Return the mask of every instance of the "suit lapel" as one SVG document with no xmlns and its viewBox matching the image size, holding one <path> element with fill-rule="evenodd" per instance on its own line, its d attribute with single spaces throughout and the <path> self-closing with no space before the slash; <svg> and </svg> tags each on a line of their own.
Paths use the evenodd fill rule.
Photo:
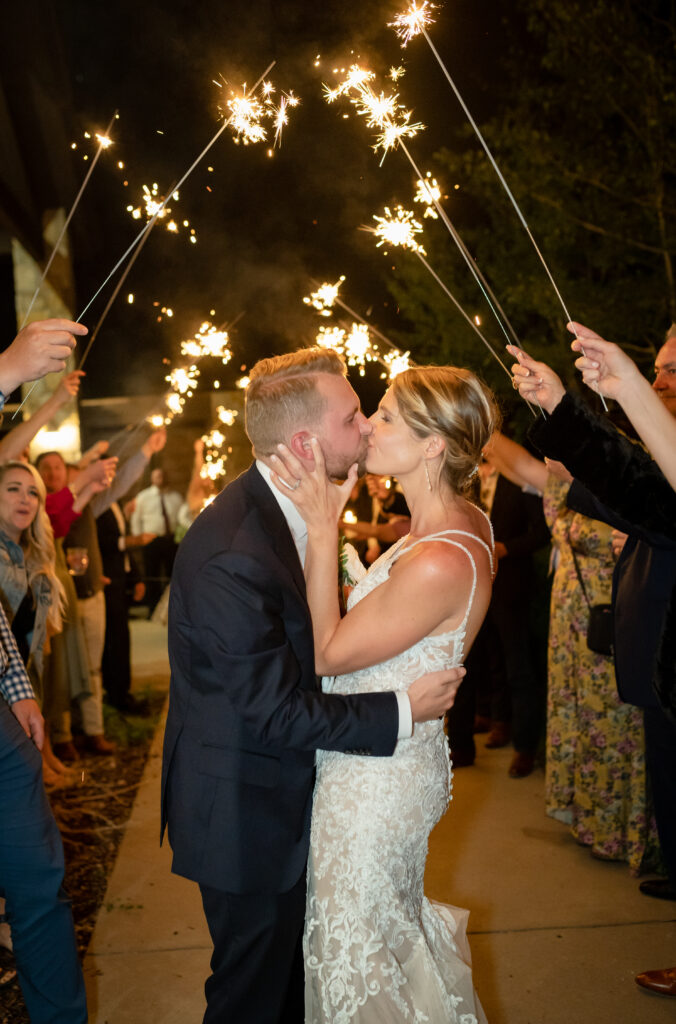
<svg viewBox="0 0 676 1024">
<path fill-rule="evenodd" d="M 306 587 L 302 568 L 298 554 L 290 529 L 279 505 L 266 482 L 259 472 L 254 463 L 246 473 L 244 481 L 246 491 L 259 513 L 263 529 L 281 560 L 289 570 L 304 600 L 306 600 Z"/>
</svg>

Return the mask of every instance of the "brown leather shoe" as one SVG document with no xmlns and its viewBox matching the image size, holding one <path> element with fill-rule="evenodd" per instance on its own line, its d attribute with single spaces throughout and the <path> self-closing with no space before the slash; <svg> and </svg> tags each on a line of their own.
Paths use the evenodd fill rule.
<svg viewBox="0 0 676 1024">
<path fill-rule="evenodd" d="M 504 747 L 510 742 L 511 736 L 511 729 L 509 723 L 499 722 L 494 722 L 485 744 L 486 748 L 492 749 Z"/>
<path fill-rule="evenodd" d="M 646 971 L 636 976 L 635 980 L 638 985 L 652 992 L 660 995 L 676 997 L 676 967 L 667 969 Z"/>
<path fill-rule="evenodd" d="M 85 749 L 89 752 L 101 756 L 106 756 L 114 754 L 117 749 L 115 745 L 109 741 L 101 734 L 85 737 Z"/>
<path fill-rule="evenodd" d="M 509 776 L 515 778 L 524 778 L 531 774 L 534 769 L 535 763 L 535 759 L 534 755 L 528 753 L 518 752 L 514 756 L 508 771 Z"/>
<path fill-rule="evenodd" d="M 56 758 L 63 762 L 72 762 L 80 760 L 80 756 L 72 741 L 68 741 L 64 742 L 53 744 L 52 750 Z"/>
</svg>

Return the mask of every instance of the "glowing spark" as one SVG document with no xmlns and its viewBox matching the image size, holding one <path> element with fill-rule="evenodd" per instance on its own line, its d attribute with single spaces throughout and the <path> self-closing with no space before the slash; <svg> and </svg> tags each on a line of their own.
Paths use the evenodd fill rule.
<svg viewBox="0 0 676 1024">
<path fill-rule="evenodd" d="M 202 439 L 206 447 L 213 449 L 220 449 L 225 442 L 226 438 L 224 434 L 217 428 L 216 428 L 206 435 L 203 435 Z"/>
<path fill-rule="evenodd" d="M 164 416 L 160 414 L 156 414 L 149 417 L 148 421 L 150 425 L 157 429 L 164 425 Z"/>
<path fill-rule="evenodd" d="M 282 95 L 280 99 L 280 103 L 275 115 L 273 123 L 275 127 L 275 134 L 274 145 L 276 146 L 281 144 L 281 136 L 283 128 L 288 124 L 288 117 L 286 113 L 286 108 L 289 102 L 287 97 Z"/>
<path fill-rule="evenodd" d="M 244 390 L 247 388 L 250 382 L 250 378 L 247 376 L 243 376 L 236 381 L 237 388 Z"/>
<path fill-rule="evenodd" d="M 208 479 L 214 481 L 220 477 L 226 475 L 225 462 L 224 458 L 222 457 L 215 460 L 205 462 L 200 471 L 200 476 L 204 479 Z"/>
<path fill-rule="evenodd" d="M 134 300 L 134 295 L 133 293 L 129 293 L 127 297 L 127 300 L 128 304 L 133 304 Z"/>
<path fill-rule="evenodd" d="M 217 328 L 208 321 L 204 321 L 194 337 L 181 343 L 181 353 L 192 358 L 200 358 L 205 356 L 220 358 L 225 365 L 231 358 L 232 354 L 229 347 L 229 337 L 228 332 Z"/>
<path fill-rule="evenodd" d="M 349 366 L 360 366 L 360 374 L 364 375 L 365 362 L 375 360 L 376 356 L 371 345 L 368 326 L 358 323 L 354 323 L 344 342 L 344 353 Z"/>
<path fill-rule="evenodd" d="M 238 414 L 237 410 L 227 409 L 223 406 L 219 406 L 217 409 L 217 414 L 220 422 L 227 426 L 231 426 L 233 425 Z M 248 383 L 248 378 L 246 378 Z"/>
<path fill-rule="evenodd" d="M 265 106 L 254 96 L 246 96 L 246 85 L 244 85 L 242 95 L 234 95 L 227 101 L 226 105 L 232 120 L 231 125 L 235 134 L 235 138 L 237 142 L 241 141 L 246 145 L 264 140 L 266 136 L 266 129 L 259 122 L 265 112 Z"/>
<path fill-rule="evenodd" d="M 393 22 L 388 23 L 388 27 L 393 27 L 404 48 L 415 36 L 426 30 L 434 21 L 432 13 L 437 6 L 425 0 L 419 6 L 416 0 L 412 0 L 408 9 L 404 13 L 398 14 Z"/>
<path fill-rule="evenodd" d="M 385 354 L 383 358 L 388 368 L 390 381 L 399 374 L 410 368 L 410 351 L 402 352 L 394 350 Z"/>
<path fill-rule="evenodd" d="M 316 344 L 320 347 L 327 349 L 333 349 L 341 354 L 344 352 L 344 346 L 345 330 L 337 327 L 326 328 L 321 326 L 316 337 Z"/>
<path fill-rule="evenodd" d="M 173 370 L 170 374 L 165 377 L 165 380 L 170 383 L 172 390 L 179 395 L 183 395 L 189 392 L 197 386 L 197 382 L 199 375 L 199 370 L 194 364 L 189 367 L 180 367 Z"/>
<path fill-rule="evenodd" d="M 169 231 L 174 233 L 178 231 L 178 226 L 174 220 L 172 220 L 167 223 L 166 228 Z"/>
<path fill-rule="evenodd" d="M 345 277 L 343 274 L 335 284 L 326 283 L 322 284 L 320 288 L 303 298 L 303 302 L 307 305 L 311 305 L 315 309 L 323 316 L 327 317 L 331 315 L 331 311 L 337 297 L 340 286 L 345 281 Z"/>
<path fill-rule="evenodd" d="M 396 67 L 391 67 L 389 73 L 389 77 L 394 83 L 405 74 L 405 68 L 402 66 L 398 66 Z"/>
<path fill-rule="evenodd" d="M 434 205 L 435 199 L 438 203 L 441 197 L 441 191 L 436 180 L 431 177 L 431 173 L 427 171 L 425 179 L 418 179 L 416 183 L 417 190 L 414 198 L 414 202 L 418 202 L 425 205 L 424 217 L 429 217 L 434 219 L 438 219 L 438 215 Z"/>
<path fill-rule="evenodd" d="M 182 413 L 184 402 L 185 401 L 180 395 L 175 392 L 171 392 L 166 398 L 166 404 L 168 409 L 174 416 Z"/>
<path fill-rule="evenodd" d="M 398 123 L 391 121 L 385 123 L 382 133 L 377 138 L 373 148 L 376 152 L 379 148 L 383 148 L 383 159 L 389 150 L 394 149 L 397 145 L 400 139 L 413 137 L 425 127 L 421 122 L 410 123 L 411 112 L 407 112 Z"/>
<path fill-rule="evenodd" d="M 102 149 L 106 149 L 110 147 L 113 143 L 111 139 L 107 135 L 103 135 L 96 133 L 95 137 L 99 143 Z"/>
<path fill-rule="evenodd" d="M 358 522 L 357 516 L 353 511 L 348 509 L 344 513 L 343 518 L 343 522 L 347 524 L 354 524 Z"/>
<path fill-rule="evenodd" d="M 376 243 L 379 247 L 385 244 L 407 248 L 415 252 L 425 254 L 424 248 L 417 240 L 415 236 L 423 231 L 422 224 L 416 220 L 412 211 L 404 210 L 401 206 L 397 206 L 393 214 L 388 207 L 385 207 L 385 217 L 373 216 L 377 226 L 373 228 L 367 228 L 380 240 Z"/>
<path fill-rule="evenodd" d="M 363 89 L 358 96 L 351 101 L 357 107 L 358 113 L 367 117 L 367 127 L 382 127 L 393 119 L 400 108 L 397 95 L 386 95 L 382 91 L 378 97 L 371 89 Z"/>
</svg>

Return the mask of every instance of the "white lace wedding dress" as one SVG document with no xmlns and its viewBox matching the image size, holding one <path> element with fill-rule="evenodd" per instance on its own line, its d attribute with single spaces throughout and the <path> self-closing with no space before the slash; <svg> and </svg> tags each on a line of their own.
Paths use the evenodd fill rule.
<svg viewBox="0 0 676 1024">
<path fill-rule="evenodd" d="M 306 983 L 306 1024 L 479 1024 L 486 1019 L 473 987 L 470 955 L 465 933 L 468 912 L 428 900 L 422 892 L 429 833 L 447 809 L 451 787 L 451 770 L 442 720 L 416 725 L 412 738 L 399 741 L 393 757 L 370 757 L 319 750 L 313 809 L 304 946 Z M 462 664 L 465 632 L 478 576 L 473 556 L 457 537 L 463 531 L 445 531 L 422 540 L 443 540 L 465 551 L 472 564 L 474 581 L 465 619 L 457 630 L 425 638 L 387 662 L 323 681 L 325 692 L 353 693 L 405 689 L 423 673 Z M 402 548 L 405 538 L 376 562 L 350 595 L 350 608 L 386 579 Z M 471 534 L 464 534 L 481 543 L 491 559 L 490 548 Z"/>
</svg>

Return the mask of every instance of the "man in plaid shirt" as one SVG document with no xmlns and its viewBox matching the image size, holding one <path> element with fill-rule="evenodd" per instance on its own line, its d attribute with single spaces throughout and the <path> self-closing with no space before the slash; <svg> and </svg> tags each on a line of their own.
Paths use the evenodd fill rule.
<svg viewBox="0 0 676 1024">
<path fill-rule="evenodd" d="M 17 970 L 31 1024 L 86 1024 L 88 1018 L 83 977 L 79 962 L 71 909 L 63 888 L 64 858 L 60 835 L 44 790 L 40 750 L 44 739 L 44 723 L 7 618 L 0 607 L 0 817 L 0 894 L 5 896 L 7 918 L 11 926 Z M 22 383 L 65 368 L 65 361 L 75 345 L 73 334 L 85 334 L 87 328 L 69 321 L 55 319 L 32 323 L 21 331 L 11 345 L 0 354 L 0 409 L 4 406 L 7 396 Z"/>
</svg>

